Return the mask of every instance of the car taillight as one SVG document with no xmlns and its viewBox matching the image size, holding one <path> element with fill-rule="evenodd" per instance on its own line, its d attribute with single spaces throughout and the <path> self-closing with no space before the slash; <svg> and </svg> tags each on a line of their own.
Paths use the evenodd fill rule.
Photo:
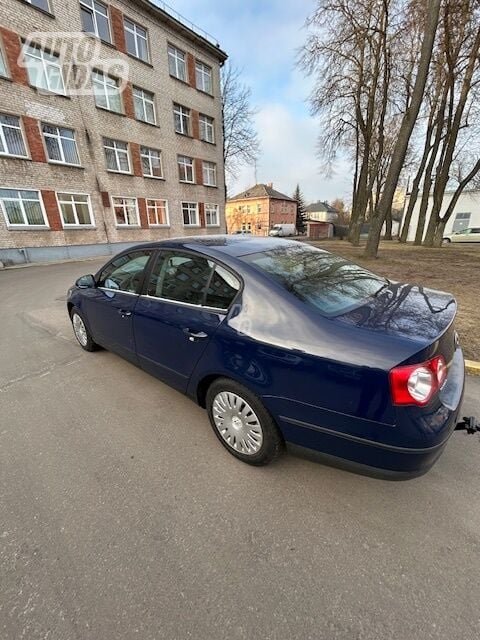
<svg viewBox="0 0 480 640">
<path fill-rule="evenodd" d="M 397 367 L 391 370 L 389 375 L 392 398 L 394 405 L 400 405 L 415 404 L 420 406 L 425 405 L 444 383 L 447 376 L 447 368 L 443 356 L 438 356 L 429 361 L 419 364 Z"/>
</svg>

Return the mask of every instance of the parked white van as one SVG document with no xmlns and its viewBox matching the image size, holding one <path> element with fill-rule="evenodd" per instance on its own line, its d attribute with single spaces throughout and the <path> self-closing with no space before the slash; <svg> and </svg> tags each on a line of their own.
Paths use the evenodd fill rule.
<svg viewBox="0 0 480 640">
<path fill-rule="evenodd" d="M 270 236 L 278 236 L 283 237 L 296 235 L 296 229 L 295 224 L 275 224 L 272 228 L 269 233 Z"/>
</svg>

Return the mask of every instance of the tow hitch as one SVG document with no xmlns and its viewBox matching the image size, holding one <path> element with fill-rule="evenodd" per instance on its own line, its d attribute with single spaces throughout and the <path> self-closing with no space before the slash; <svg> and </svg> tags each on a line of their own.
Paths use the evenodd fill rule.
<svg viewBox="0 0 480 640">
<path fill-rule="evenodd" d="M 462 421 L 457 423 L 455 430 L 464 430 L 469 434 L 473 434 L 480 431 L 480 422 L 473 416 L 468 417 L 464 417 Z"/>
</svg>

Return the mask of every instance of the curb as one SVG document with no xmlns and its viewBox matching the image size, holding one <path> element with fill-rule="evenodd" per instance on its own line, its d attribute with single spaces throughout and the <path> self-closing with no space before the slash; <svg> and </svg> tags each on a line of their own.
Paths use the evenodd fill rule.
<svg viewBox="0 0 480 640">
<path fill-rule="evenodd" d="M 465 366 L 466 372 L 472 375 L 475 375 L 480 376 L 480 362 L 473 361 L 469 360 L 465 360 Z"/>
</svg>

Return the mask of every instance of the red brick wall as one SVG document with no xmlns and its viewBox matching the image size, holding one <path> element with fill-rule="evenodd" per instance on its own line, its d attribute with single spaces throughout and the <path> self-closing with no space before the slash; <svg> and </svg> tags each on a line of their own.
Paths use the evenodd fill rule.
<svg viewBox="0 0 480 640">
<path fill-rule="evenodd" d="M 25 85 L 29 84 L 28 76 L 26 68 L 18 65 L 18 60 L 21 53 L 21 43 L 19 35 L 0 26 L 0 34 L 2 38 L 4 49 L 6 56 L 8 69 L 11 77 L 14 82 Z"/>
<path fill-rule="evenodd" d="M 138 198 L 138 203 L 140 222 L 141 228 L 149 228 L 148 219 L 147 209 L 146 204 L 146 199 L 144 198 Z"/>
<path fill-rule="evenodd" d="M 102 191 L 101 194 L 102 199 L 102 203 L 105 208 L 109 208 L 111 206 L 110 197 L 108 192 Z"/>
<path fill-rule="evenodd" d="M 56 231 L 62 230 L 62 224 L 60 214 L 57 203 L 55 192 L 53 191 L 42 190 L 42 196 L 48 220 L 51 230 Z"/>
<path fill-rule="evenodd" d="M 111 19 L 114 43 L 117 49 L 122 52 L 126 54 L 126 48 L 124 28 L 123 19 L 123 13 L 118 9 L 111 5 L 109 7 Z"/>
<path fill-rule="evenodd" d="M 23 116 L 23 123 L 31 158 L 35 162 L 47 162 L 46 154 L 43 143 L 42 136 L 40 132 L 39 123 L 37 119 L 27 116 Z"/>
<path fill-rule="evenodd" d="M 201 228 L 206 226 L 205 217 L 205 209 L 204 204 L 205 203 L 201 202 L 199 204 L 199 218 Z"/>
<path fill-rule="evenodd" d="M 195 110 L 192 110 L 191 113 L 192 131 L 192 135 L 194 139 L 200 139 L 199 130 L 199 112 Z"/>
<path fill-rule="evenodd" d="M 201 159 L 195 158 L 194 161 L 195 172 L 196 184 L 203 185 L 203 163 Z"/>
<path fill-rule="evenodd" d="M 123 97 L 124 111 L 128 118 L 136 119 L 135 118 L 134 104 L 133 99 L 132 86 L 129 81 L 125 86 L 123 93 Z"/>
<path fill-rule="evenodd" d="M 191 53 L 187 53 L 187 70 L 188 84 L 194 88 L 196 88 L 196 81 L 195 62 L 195 58 Z"/>
<path fill-rule="evenodd" d="M 140 146 L 138 143 L 130 142 L 133 171 L 134 175 L 140 177 L 143 175 L 142 170 L 140 154 Z"/>
</svg>

